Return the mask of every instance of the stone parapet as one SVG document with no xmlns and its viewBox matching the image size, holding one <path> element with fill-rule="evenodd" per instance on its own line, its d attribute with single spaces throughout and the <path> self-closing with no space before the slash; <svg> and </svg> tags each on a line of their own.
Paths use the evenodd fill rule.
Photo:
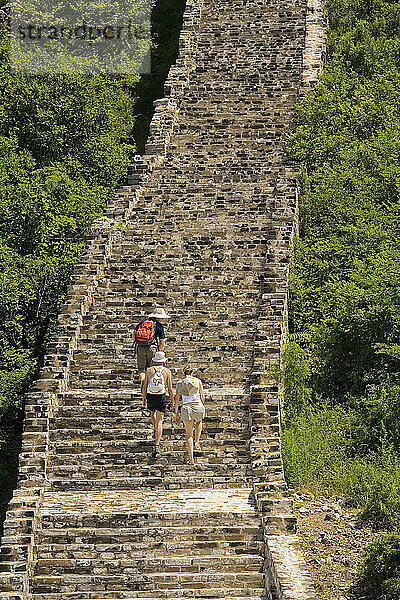
<svg viewBox="0 0 400 600">
<path fill-rule="evenodd" d="M 165 155 L 179 119 L 179 108 L 189 83 L 190 75 L 196 66 L 195 58 L 197 35 L 200 26 L 203 0 L 187 0 L 183 17 L 182 29 L 179 39 L 179 55 L 174 65 L 171 66 L 168 76 L 164 85 L 164 97 L 154 102 L 155 109 L 150 126 L 149 138 L 146 144 L 146 155 Z"/>
<path fill-rule="evenodd" d="M 322 71 L 326 56 L 327 17 L 325 10 L 323 8 L 321 0 L 307 0 L 306 30 L 303 60 L 302 86 L 299 94 L 303 95 L 311 91 L 317 82 L 319 76 Z"/>
</svg>

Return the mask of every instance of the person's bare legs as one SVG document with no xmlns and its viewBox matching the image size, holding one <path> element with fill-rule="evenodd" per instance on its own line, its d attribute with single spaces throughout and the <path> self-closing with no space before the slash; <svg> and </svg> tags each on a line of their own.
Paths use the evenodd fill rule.
<svg viewBox="0 0 400 600">
<path fill-rule="evenodd" d="M 155 418 L 154 416 L 155 422 L 154 426 L 155 430 L 155 444 L 158 448 L 159 447 L 163 429 L 163 423 L 164 413 L 160 411 L 156 410 L 155 413 Z"/>
<path fill-rule="evenodd" d="M 202 430 L 202 420 L 200 420 L 195 422 L 195 434 L 194 449 L 199 451 L 201 450 L 199 442 Z"/>
<path fill-rule="evenodd" d="M 187 449 L 189 456 L 189 460 L 191 464 L 194 464 L 193 447 L 193 420 L 188 420 L 190 421 L 184 421 L 186 436 L 186 441 Z"/>
<path fill-rule="evenodd" d="M 156 423 L 155 412 L 152 412 L 150 413 L 151 417 L 151 422 L 154 430 L 155 432 L 156 427 Z"/>
</svg>

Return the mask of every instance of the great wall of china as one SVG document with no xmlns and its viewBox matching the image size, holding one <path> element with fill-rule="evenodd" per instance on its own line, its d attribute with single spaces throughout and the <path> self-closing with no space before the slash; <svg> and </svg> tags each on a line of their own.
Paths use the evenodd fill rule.
<svg viewBox="0 0 400 600">
<path fill-rule="evenodd" d="M 285 155 L 284 140 L 293 123 L 295 103 L 313 86 L 323 61 L 325 21 L 317 0 L 271 0 L 188 0 L 179 45 L 179 56 L 165 83 L 165 97 L 157 102 L 145 156 L 137 156 L 130 170 L 127 185 L 121 188 L 101 219 L 95 222 L 80 264 L 76 267 L 41 374 L 27 399 L 18 486 L 9 505 L 0 552 L 0 598 L 6 600 L 206 599 L 245 600 L 317 600 L 298 546 L 292 504 L 284 477 L 280 448 L 280 389 L 267 373 L 271 364 L 279 364 L 287 333 L 287 278 L 293 238 L 297 225 L 296 165 Z M 207 411 L 203 441 L 204 455 L 195 468 L 186 464 L 183 431 L 167 417 L 161 458 L 150 457 L 152 434 L 148 417 L 141 408 L 132 339 L 133 325 L 156 305 L 164 306 L 173 317 L 168 327 L 166 351 L 175 382 L 189 356 L 206 385 Z"/>
</svg>

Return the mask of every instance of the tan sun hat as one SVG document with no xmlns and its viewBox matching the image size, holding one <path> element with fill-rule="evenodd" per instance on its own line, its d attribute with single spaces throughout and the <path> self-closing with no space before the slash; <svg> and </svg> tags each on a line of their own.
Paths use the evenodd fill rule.
<svg viewBox="0 0 400 600">
<path fill-rule="evenodd" d="M 164 362 L 168 361 L 167 360 L 165 353 L 161 351 L 157 351 L 154 356 L 152 360 L 155 363 Z"/>
<path fill-rule="evenodd" d="M 160 307 L 156 307 L 152 313 L 148 315 L 150 317 L 162 319 L 166 319 L 170 318 L 170 314 L 169 316 L 165 311 L 164 308 Z"/>
</svg>

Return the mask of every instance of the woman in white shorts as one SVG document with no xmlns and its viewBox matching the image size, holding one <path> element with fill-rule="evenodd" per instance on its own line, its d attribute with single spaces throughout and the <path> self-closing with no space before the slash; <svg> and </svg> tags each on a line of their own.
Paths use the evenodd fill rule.
<svg viewBox="0 0 400 600">
<path fill-rule="evenodd" d="M 186 432 L 186 441 L 190 464 L 194 464 L 194 450 L 200 450 L 199 442 L 202 429 L 202 420 L 205 415 L 205 408 L 203 403 L 205 400 L 203 385 L 200 379 L 193 376 L 193 368 L 188 364 L 184 369 L 184 378 L 178 381 L 176 390 L 175 403 L 175 416 L 177 424 L 180 420 L 179 411 L 179 401 L 182 396 L 181 417 L 184 423 Z M 195 439 L 193 445 L 193 424 L 195 424 Z"/>
</svg>

